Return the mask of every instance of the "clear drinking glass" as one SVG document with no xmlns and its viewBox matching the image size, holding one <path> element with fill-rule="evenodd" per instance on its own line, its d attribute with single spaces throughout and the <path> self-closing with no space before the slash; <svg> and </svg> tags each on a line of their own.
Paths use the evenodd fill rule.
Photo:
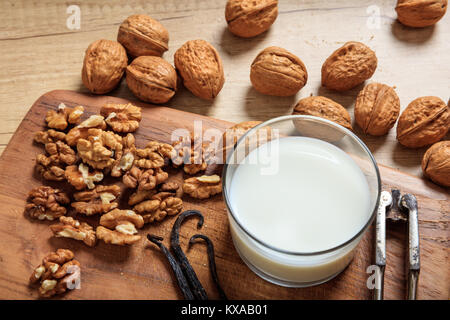
<svg viewBox="0 0 450 320">
<path fill-rule="evenodd" d="M 353 258 L 355 249 L 366 231 L 374 219 L 378 205 L 381 189 L 380 176 L 376 161 L 366 146 L 357 136 L 347 129 L 331 121 L 321 118 L 311 116 L 294 115 L 275 118 L 261 124 L 250 130 L 228 151 L 226 163 L 223 170 L 223 193 L 228 212 L 229 225 L 234 245 L 242 260 L 247 264 L 249 268 L 262 278 L 276 284 L 289 287 L 304 287 L 316 285 L 332 279 L 346 268 Z M 295 136 L 314 138 L 330 143 L 343 151 L 354 160 L 366 179 L 370 194 L 370 210 L 367 214 L 367 221 L 360 230 L 338 245 L 321 251 L 313 252 L 294 252 L 276 247 L 260 239 L 250 232 L 248 227 L 240 220 L 238 212 L 234 212 L 230 200 L 230 189 L 235 171 L 250 152 L 270 141 Z M 239 211 L 239 207 L 234 210 Z"/>
</svg>

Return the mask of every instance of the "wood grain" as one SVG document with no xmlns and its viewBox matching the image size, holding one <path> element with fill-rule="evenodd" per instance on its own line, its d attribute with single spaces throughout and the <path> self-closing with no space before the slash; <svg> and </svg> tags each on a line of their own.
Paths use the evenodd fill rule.
<svg viewBox="0 0 450 320">
<path fill-rule="evenodd" d="M 450 16 L 449 12 L 435 27 L 420 29 L 405 28 L 396 21 L 395 0 L 301 0 L 279 0 L 279 16 L 270 31 L 252 39 L 241 39 L 234 36 L 227 30 L 224 15 L 225 0 L 132 0 L 91 0 L 74 2 L 81 7 L 81 29 L 72 31 L 65 26 L 68 15 L 65 10 L 73 2 L 62 0 L 37 1 L 17 0 L 0 2 L 0 64 L 2 72 L 0 76 L 0 152 L 4 149 L 32 103 L 41 95 L 50 90 L 67 89 L 85 92 L 80 76 L 84 52 L 90 43 L 100 38 L 116 39 L 118 27 L 127 16 L 138 13 L 146 13 L 161 21 L 170 33 L 169 51 L 163 57 L 173 64 L 173 54 L 186 40 L 201 39 L 209 41 L 219 52 L 224 64 L 226 81 L 223 89 L 214 102 L 199 100 L 182 87 L 170 103 L 169 107 L 235 122 L 250 120 L 262 120 L 290 113 L 296 101 L 311 94 L 321 94 L 336 100 L 349 110 L 352 117 L 355 98 L 361 86 L 340 95 L 320 87 L 320 69 L 323 62 L 338 47 L 349 40 L 362 41 L 376 51 L 380 64 L 372 80 L 396 86 L 403 110 L 416 96 L 435 95 L 447 101 L 449 97 L 450 87 L 449 75 L 450 71 Z M 261 95 L 252 89 L 249 78 L 250 64 L 259 51 L 271 45 L 283 47 L 299 56 L 305 64 L 309 75 L 308 84 L 294 97 L 280 98 Z M 379 162 L 417 176 L 421 176 L 420 161 L 425 149 L 413 150 L 400 146 L 395 140 L 395 129 L 384 137 L 370 137 L 357 132 L 367 144 Z M 123 81 L 119 88 L 110 94 L 124 98 L 133 98 Z M 379 9 L 379 26 L 371 23 L 370 16 Z"/>
<path fill-rule="evenodd" d="M 42 152 L 42 148 L 32 142 L 34 132 L 43 128 L 45 114 L 49 108 L 55 109 L 61 101 L 68 106 L 85 105 L 88 114 L 98 113 L 101 106 L 107 102 L 126 103 L 122 98 L 86 95 L 70 91 L 53 91 L 42 96 L 30 109 L 0 159 L 0 204 L 2 211 L 0 218 L 0 269 L 0 299 L 35 299 L 38 292 L 28 287 L 28 279 L 33 269 L 47 252 L 63 247 L 73 250 L 82 267 L 81 290 L 75 290 L 61 297 L 63 299 L 177 299 L 181 297 L 168 265 L 159 251 L 144 239 L 130 247 L 121 247 L 100 243 L 91 249 L 79 242 L 70 239 L 52 238 L 48 222 L 32 221 L 25 217 L 23 210 L 28 190 L 43 183 L 33 172 L 34 159 L 37 154 Z M 185 209 L 198 209 L 205 214 L 205 224 L 200 231 L 210 237 L 215 244 L 217 267 L 225 292 L 232 299 L 370 299 L 370 292 L 365 285 L 368 275 L 365 270 L 372 262 L 372 227 L 366 234 L 357 250 L 355 259 L 341 275 L 325 284 L 315 287 L 303 289 L 292 289 L 275 286 L 259 278 L 246 267 L 234 249 L 229 231 L 225 207 L 221 195 L 211 199 L 199 201 L 185 197 Z M 448 200 L 448 192 L 424 180 L 384 166 L 380 167 L 385 190 L 393 187 L 415 194 L 419 200 L 422 266 L 418 294 L 419 299 L 448 299 L 450 286 L 449 233 L 450 204 Z M 147 105 L 143 110 L 143 119 L 136 135 L 138 146 L 143 146 L 149 138 L 170 142 L 170 134 L 174 129 L 183 128 L 191 129 L 195 119 L 201 121 L 204 129 L 215 128 L 223 130 L 233 123 L 180 111 L 170 108 Z M 386 299 L 402 299 L 405 295 L 406 275 L 404 269 L 404 257 L 406 250 L 404 226 L 390 226 L 388 230 L 385 293 Z M 204 245 L 197 244 L 187 252 L 189 258 L 211 298 L 218 297 L 210 278 Z M 166 245 L 174 218 L 169 218 L 161 223 L 144 227 L 140 234 L 153 233 L 164 237 Z M 194 220 L 188 220 L 182 229 L 182 247 L 186 250 L 187 240 L 197 231 Z M 90 218 L 88 222 L 95 223 L 96 218 Z M 210 168 L 214 171 L 220 172 L 220 168 Z M 51 184 L 60 187 L 61 182 Z M 126 201 L 127 192 L 122 196 Z"/>
</svg>

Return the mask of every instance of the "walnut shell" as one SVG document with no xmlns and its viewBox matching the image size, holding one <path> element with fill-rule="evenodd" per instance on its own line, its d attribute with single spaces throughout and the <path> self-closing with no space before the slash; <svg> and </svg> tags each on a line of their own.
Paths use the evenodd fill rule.
<svg viewBox="0 0 450 320">
<path fill-rule="evenodd" d="M 177 83 L 177 75 L 175 69 L 166 61 L 160 57 L 150 56 L 140 56 L 134 60 L 126 69 L 126 80 L 129 88 L 135 96 L 144 101 L 155 103 L 165 103 L 171 99 L 175 94 Z"/>
<path fill-rule="evenodd" d="M 404 25 L 417 28 L 430 26 L 436 23 L 445 15 L 447 8 L 448 0 L 398 0 L 397 5 L 395 9 L 397 13 L 398 20 Z"/>
<path fill-rule="evenodd" d="M 397 140 L 403 145 L 410 148 L 418 148 L 435 143 L 444 137 L 448 132 L 450 125 L 450 111 L 448 106 L 440 98 L 431 96 L 417 98 L 410 103 L 400 116 L 397 126 Z"/>
<path fill-rule="evenodd" d="M 241 37 L 247 38 L 256 36 L 268 30 L 277 18 L 278 12 L 278 7 L 277 9 L 278 1 L 276 0 L 261 0 L 257 1 L 249 0 L 228 0 L 225 11 L 225 17 L 230 31 L 234 34 Z"/>
<path fill-rule="evenodd" d="M 233 147 L 241 137 L 251 129 L 262 123 L 262 121 L 245 121 L 234 125 L 226 130 L 223 135 L 223 142 L 222 142 L 224 147 Z"/>
<path fill-rule="evenodd" d="M 356 123 L 363 129 L 364 133 L 377 136 L 386 134 L 395 124 L 398 118 L 400 111 L 400 101 L 396 93 L 393 88 L 384 84 L 376 83 L 372 83 L 365 86 L 363 90 L 359 93 L 356 101 L 354 110 Z"/>
<path fill-rule="evenodd" d="M 436 143 L 429 148 L 424 155 L 422 162 L 422 168 L 424 175 L 431 179 L 434 182 L 441 185 L 446 187 L 450 187 L 450 141 L 442 141 Z"/>
<path fill-rule="evenodd" d="M 306 68 L 302 61 L 299 58 L 283 48 L 273 46 L 267 48 L 260 52 L 251 65 L 250 79 L 254 88 L 261 93 L 276 96 L 288 96 L 295 95 L 299 90 L 305 86 L 308 76 Z"/>
<path fill-rule="evenodd" d="M 362 43 L 358 42 L 348 42 L 332 53 L 331 56 L 327 58 L 322 67 L 322 85 L 327 88 L 339 91 L 343 91 L 348 90 L 362 83 L 373 75 L 377 67 L 377 58 L 374 51 Z"/>
<path fill-rule="evenodd" d="M 350 114 L 348 112 L 343 106 L 336 102 L 332 100 L 325 97 L 319 96 L 312 96 L 299 100 L 295 106 L 293 111 L 293 115 L 307 115 L 319 117 L 327 119 L 332 121 L 350 130 L 352 130 Z"/>
<path fill-rule="evenodd" d="M 203 40 L 191 40 L 182 45 L 175 53 L 174 58 L 175 66 L 183 80 L 183 85 L 196 96 L 204 99 L 211 100 L 215 98 L 222 88 L 225 80 L 222 62 L 218 53 L 212 45 Z"/>
<path fill-rule="evenodd" d="M 120 25 L 117 38 L 117 41 L 121 43 L 132 57 L 145 56 L 162 56 L 163 53 L 168 50 L 168 46 L 169 36 L 168 32 L 160 22 L 144 14 L 131 15 Z"/>
<path fill-rule="evenodd" d="M 89 45 L 85 53 L 84 61 L 82 71 L 82 79 L 83 83 L 92 93 L 99 94 L 103 94 L 108 92 L 115 88 L 118 85 L 127 66 L 128 60 L 126 52 L 122 45 L 115 41 L 107 40 L 98 40 Z"/>
<path fill-rule="evenodd" d="M 247 132 L 258 125 L 262 123 L 262 121 L 246 121 L 234 125 L 229 128 L 223 133 L 221 145 L 222 147 L 222 161 L 227 161 L 228 157 L 233 151 L 235 146 L 240 138 L 244 136 Z M 228 159 L 231 161 L 237 161 L 232 163 L 238 163 L 237 159 L 241 156 L 253 150 L 263 144 L 272 139 L 272 128 L 268 125 L 257 130 L 249 136 L 246 137 L 245 144 L 241 144 L 241 149 L 234 154 L 233 158 Z M 216 153 L 215 156 L 219 158 L 219 153 Z M 244 152 L 241 153 L 240 150 Z"/>
</svg>

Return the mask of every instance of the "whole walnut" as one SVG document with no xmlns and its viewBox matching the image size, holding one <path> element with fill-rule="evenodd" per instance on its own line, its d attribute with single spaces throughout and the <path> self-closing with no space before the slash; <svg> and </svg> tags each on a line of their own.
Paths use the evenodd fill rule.
<svg viewBox="0 0 450 320">
<path fill-rule="evenodd" d="M 122 45 L 116 41 L 106 40 L 98 40 L 90 44 L 85 53 L 84 61 L 82 71 L 82 79 L 83 83 L 92 93 L 99 94 L 103 94 L 108 92 L 115 88 L 119 83 L 127 66 L 128 60 L 126 52 Z"/>
<path fill-rule="evenodd" d="M 175 69 L 166 61 L 160 57 L 150 56 L 140 56 L 134 60 L 127 68 L 126 73 L 127 74 L 126 79 L 129 89 L 141 100 L 154 103 L 164 103 L 170 100 L 175 94 L 177 83 L 177 75 Z"/>
<path fill-rule="evenodd" d="M 362 83 L 373 75 L 377 67 L 377 58 L 374 51 L 362 43 L 358 42 L 348 42 L 332 53 L 330 57 L 327 58 L 322 67 L 322 85 L 327 88 L 339 91 L 345 91 L 353 88 Z"/>
<path fill-rule="evenodd" d="M 256 1 L 252 0 L 228 0 L 225 11 L 225 17 L 230 31 L 234 34 L 241 37 L 247 38 L 256 36 L 268 30 L 277 18 L 278 12 L 278 7 L 277 9 L 278 1 L 276 0 L 260 0 Z"/>
<path fill-rule="evenodd" d="M 354 110 L 356 123 L 363 129 L 364 133 L 377 136 L 386 134 L 395 124 L 398 118 L 400 111 L 400 101 L 396 93 L 393 88 L 384 84 L 376 83 L 372 83 L 365 86 L 361 92 L 359 93 L 356 101 Z"/>
<path fill-rule="evenodd" d="M 440 98 L 432 96 L 419 97 L 410 103 L 400 116 L 397 126 L 397 140 L 403 145 L 410 148 L 418 148 L 435 143 L 443 138 L 448 132 L 450 125 L 450 108 Z"/>
<path fill-rule="evenodd" d="M 411 27 L 425 27 L 433 25 L 439 21 L 446 13 L 448 1 L 446 0 L 398 0 L 397 5 L 395 9 L 397 13 L 398 20 L 404 25 Z"/>
<path fill-rule="evenodd" d="M 234 125 L 226 130 L 223 135 L 223 139 L 222 144 L 224 148 L 231 148 L 237 143 L 239 139 L 251 129 L 262 123 L 262 121 L 246 121 Z"/>
<path fill-rule="evenodd" d="M 254 88 L 261 93 L 276 96 L 288 96 L 295 95 L 299 90 L 305 86 L 308 76 L 306 68 L 302 61 L 297 56 L 282 48 L 273 46 L 267 48 L 260 52 L 251 65 L 250 79 Z"/>
<path fill-rule="evenodd" d="M 234 125 L 229 128 L 223 133 L 221 147 L 222 145 L 222 160 L 225 164 L 227 160 L 234 161 L 238 162 L 239 157 L 247 152 L 246 150 L 250 151 L 271 140 L 273 132 L 270 126 L 266 126 L 258 129 L 252 134 L 247 136 L 245 139 L 245 144 L 241 144 L 241 149 L 234 154 L 232 158 L 228 159 L 228 158 L 232 153 L 235 149 L 235 147 L 240 138 L 241 138 L 251 129 L 262 123 L 261 121 L 245 121 Z M 215 153 L 215 158 L 219 157 L 220 153 Z M 240 150 L 244 151 L 241 154 Z"/>
<path fill-rule="evenodd" d="M 422 169 L 425 176 L 426 176 L 436 183 L 446 187 L 450 187 L 450 141 L 442 141 L 436 143 L 429 148 L 424 155 L 422 162 Z"/>
<path fill-rule="evenodd" d="M 206 41 L 202 40 L 191 40 L 182 45 L 175 53 L 174 58 L 175 66 L 183 80 L 183 85 L 196 96 L 204 99 L 211 100 L 215 98 L 222 88 L 225 80 L 222 62 L 217 50 L 210 44 Z"/>
<path fill-rule="evenodd" d="M 118 33 L 117 41 L 125 47 L 130 56 L 134 57 L 143 56 L 162 56 L 163 53 L 168 50 L 168 46 L 169 36 L 168 32 L 160 22 L 144 14 L 138 14 L 136 15 L 131 15 L 120 25 Z"/>
<path fill-rule="evenodd" d="M 310 97 L 304 98 L 298 101 L 293 110 L 293 115 L 307 115 L 319 117 L 327 119 L 332 121 L 352 131 L 351 119 L 348 112 L 343 106 L 336 102 L 332 100 L 325 97 L 319 96 L 312 96 Z"/>
</svg>

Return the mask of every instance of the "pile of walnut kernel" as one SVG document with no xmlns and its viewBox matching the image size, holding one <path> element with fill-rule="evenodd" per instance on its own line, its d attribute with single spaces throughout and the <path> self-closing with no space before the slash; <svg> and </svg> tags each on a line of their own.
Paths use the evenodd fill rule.
<svg viewBox="0 0 450 320">
<path fill-rule="evenodd" d="M 84 109 L 81 105 L 71 109 L 61 102 L 56 111 L 49 110 L 45 118 L 46 129 L 35 133 L 34 141 L 44 147 L 43 153 L 36 156 L 35 171 L 46 181 L 55 181 L 67 184 L 59 189 L 44 185 L 35 188 L 29 191 L 25 212 L 32 219 L 56 221 L 49 227 L 54 237 L 69 238 L 80 241 L 93 248 L 99 240 L 116 245 L 131 245 L 142 239 L 138 232 L 145 224 L 162 221 L 168 216 L 174 216 L 181 212 L 183 207 L 183 194 L 200 199 L 205 199 L 221 192 L 221 178 L 216 175 L 202 175 L 206 170 L 210 149 L 207 144 L 198 142 L 193 136 L 176 141 L 173 145 L 151 140 L 142 148 L 136 147 L 134 133 L 138 129 L 142 116 L 140 108 L 131 104 L 108 104 L 102 107 L 99 114 L 83 119 Z M 103 184 L 107 175 L 115 178 L 132 191 L 127 201 L 128 208 L 119 208 L 119 199 L 122 193 L 121 187 L 117 184 Z M 39 291 L 41 296 L 48 297 L 54 294 L 65 292 L 55 279 L 46 281 Z M 170 179 L 166 168 L 170 166 L 182 168 L 187 175 L 182 186 Z M 98 217 L 98 226 L 94 226 L 77 218 L 89 217 Z M 32 277 L 36 283 L 40 278 Z"/>
</svg>

